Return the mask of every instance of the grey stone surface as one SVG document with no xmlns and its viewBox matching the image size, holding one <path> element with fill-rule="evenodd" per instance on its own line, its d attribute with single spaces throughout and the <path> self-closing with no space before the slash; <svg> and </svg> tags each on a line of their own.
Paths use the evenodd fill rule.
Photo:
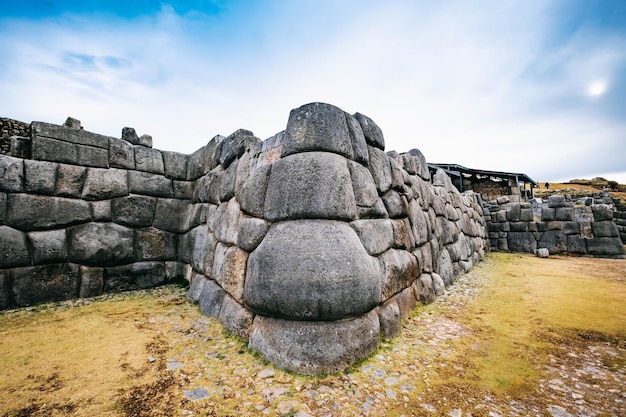
<svg viewBox="0 0 626 417">
<path fill-rule="evenodd" d="M 155 260 L 172 260 L 176 259 L 177 238 L 175 234 L 151 227 L 136 230 L 136 259 L 140 261 Z"/>
<path fill-rule="evenodd" d="M 113 222 L 123 225 L 138 228 L 151 226 L 153 221 L 156 205 L 156 198 L 137 195 L 129 195 L 131 196 L 113 199 L 111 203 L 111 211 Z"/>
<path fill-rule="evenodd" d="M 356 203 L 351 184 L 351 178 L 345 159 L 335 154 L 324 152 L 306 152 L 285 157 L 276 162 L 272 167 L 265 202 L 265 219 L 272 221 L 291 219 L 310 218 L 351 220 L 356 217 Z"/>
<path fill-rule="evenodd" d="M 537 245 L 538 248 L 547 248 L 551 254 L 556 254 L 563 253 L 567 251 L 567 237 L 563 231 L 559 230 L 548 230 L 542 234 L 541 238 L 538 242 Z"/>
<path fill-rule="evenodd" d="M 4 224 L 6 219 L 7 203 L 7 194 L 2 192 L 0 192 L 0 224 Z"/>
<path fill-rule="evenodd" d="M 310 103 L 291 111 L 282 144 L 282 157 L 301 152 L 316 151 L 323 151 L 335 153 L 353 159 L 352 143 L 345 112 L 337 107 L 323 103 Z"/>
<path fill-rule="evenodd" d="M 244 250 L 244 251 L 251 252 L 259 245 L 269 229 L 270 223 L 262 219 L 246 216 L 241 219 L 239 227 L 239 231 L 237 234 L 237 246 Z"/>
<path fill-rule="evenodd" d="M 151 288 L 165 283 L 165 272 L 163 262 L 150 261 L 148 262 L 138 262 L 126 265 L 107 267 L 104 270 L 104 288 L 105 292 L 117 292 Z"/>
<path fill-rule="evenodd" d="M 619 237 L 619 231 L 617 225 L 613 221 L 609 220 L 603 221 L 598 221 L 591 223 L 592 230 L 594 237 Z"/>
<path fill-rule="evenodd" d="M 412 285 L 412 287 L 418 300 L 423 304 L 428 304 L 434 301 L 436 297 L 432 276 L 430 274 L 423 273 L 419 277 Z"/>
<path fill-rule="evenodd" d="M 210 317 L 218 317 L 226 294 L 220 286 L 212 280 L 206 280 L 203 286 L 199 299 L 200 310 L 203 315 Z"/>
<path fill-rule="evenodd" d="M 8 271 L 0 269 L 0 310 L 4 310 L 11 307 L 11 301 L 9 295 L 10 288 Z"/>
<path fill-rule="evenodd" d="M 7 268 L 19 266 L 26 266 L 31 264 L 31 257 L 26 236 L 23 232 L 4 225 L 0 225 L 0 268 Z"/>
<path fill-rule="evenodd" d="M 209 226 L 212 227 L 217 238 L 221 241 L 228 244 L 233 245 L 238 241 L 238 235 L 243 214 L 236 199 L 233 199 L 228 202 L 220 204 L 216 211 L 212 222 L 209 222 Z"/>
<path fill-rule="evenodd" d="M 613 220 L 613 210 L 610 205 L 602 204 L 599 204 L 591 206 L 594 221 L 597 222 L 608 220 Z"/>
<path fill-rule="evenodd" d="M 238 158 L 242 156 L 245 151 L 255 146 L 261 140 L 254 136 L 253 132 L 243 129 L 239 129 L 224 139 L 222 143 L 220 156 L 219 158 L 220 164 L 226 168 L 234 161 Z"/>
<path fill-rule="evenodd" d="M 534 253 L 537 248 L 537 242 L 534 236 L 531 232 L 508 232 L 508 244 L 509 250 L 516 252 Z"/>
<path fill-rule="evenodd" d="M 91 215 L 89 203 L 81 200 L 25 194 L 10 194 L 8 198 L 7 209 L 6 223 L 11 226 L 25 231 L 38 230 L 62 227 L 91 220 Z"/>
<path fill-rule="evenodd" d="M 128 187 L 131 193 L 138 194 L 169 198 L 174 197 L 173 185 L 172 180 L 162 175 L 147 172 L 135 171 L 128 171 Z"/>
<path fill-rule="evenodd" d="M 48 138 L 55 138 L 65 142 L 105 149 L 108 149 L 110 137 L 94 133 L 84 130 L 66 126 L 62 126 L 41 122 L 33 122 L 31 125 L 31 132 L 35 138 L 45 137 Z"/>
<path fill-rule="evenodd" d="M 123 127 L 121 135 L 121 139 L 130 143 L 134 145 L 139 145 L 139 138 L 134 128 L 130 127 Z"/>
<path fill-rule="evenodd" d="M 546 248 L 537 248 L 539 249 L 535 249 L 534 253 L 536 256 L 541 258 L 545 258 L 549 257 L 549 250 Z"/>
<path fill-rule="evenodd" d="M 26 160 L 24 160 L 24 192 L 36 194 L 41 194 L 50 195 L 54 193 L 56 180 L 57 176 L 58 164 L 53 162 Z"/>
<path fill-rule="evenodd" d="M 135 170 L 135 153 L 133 145 L 127 141 L 111 138 L 109 144 L 109 161 L 110 167 L 121 168 L 132 170 Z"/>
<path fill-rule="evenodd" d="M 431 275 L 432 281 L 432 285 L 435 295 L 438 296 L 445 294 L 445 283 L 443 279 L 440 275 L 436 273 L 432 273 Z"/>
<path fill-rule="evenodd" d="M 138 138 L 138 144 L 146 147 L 151 148 L 153 144 L 152 136 L 147 134 L 144 134 Z"/>
<path fill-rule="evenodd" d="M 223 300 L 218 319 L 223 326 L 232 334 L 239 336 L 245 340 L 249 340 L 251 330 L 253 321 L 253 313 L 245 308 L 229 295 L 226 295 Z"/>
<path fill-rule="evenodd" d="M 108 222 L 112 221 L 111 202 L 113 200 L 104 200 L 100 201 L 93 201 L 89 203 L 92 217 L 92 221 L 99 222 Z"/>
<path fill-rule="evenodd" d="M 47 302 L 65 300 L 77 298 L 79 289 L 79 280 L 78 265 L 66 263 L 37 266 L 13 269 L 11 274 L 13 283 L 11 293 L 16 306 L 21 307 Z"/>
<path fill-rule="evenodd" d="M 408 207 L 408 213 L 415 244 L 416 246 L 420 246 L 429 241 L 431 233 L 428 220 L 425 213 L 421 208 L 417 200 L 411 200 Z"/>
<path fill-rule="evenodd" d="M 392 298 L 379 307 L 377 308 L 378 312 L 380 327 L 380 333 L 382 337 L 390 338 L 395 337 L 400 334 L 401 328 L 401 321 L 400 310 L 396 300 Z"/>
<path fill-rule="evenodd" d="M 567 252 L 577 254 L 587 254 L 587 239 L 579 235 L 567 235 Z"/>
<path fill-rule="evenodd" d="M 400 310 L 400 315 L 401 319 L 405 319 L 409 317 L 417 305 L 417 301 L 414 290 L 413 285 L 410 287 L 408 287 L 393 297 L 396 301 Z"/>
<path fill-rule="evenodd" d="M 448 251 L 444 248 L 439 252 L 438 267 L 437 272 L 442 279 L 446 286 L 446 287 L 452 284 L 452 283 L 456 277 L 452 263 L 451 257 Z"/>
<path fill-rule="evenodd" d="M 15 158 L 3 155 L 0 154 L 0 178 L 3 178 L 0 182 L 0 191 L 13 192 L 19 192 L 23 191 L 24 173 L 24 164 L 22 159 Z"/>
<path fill-rule="evenodd" d="M 589 254 L 601 257 L 624 258 L 624 246 L 619 238 L 603 237 L 593 238 L 587 239 L 587 249 Z"/>
<path fill-rule="evenodd" d="M 217 202 L 228 201 L 233 198 L 235 194 L 235 190 L 238 167 L 238 160 L 230 164 L 229 165 L 224 172 L 220 175 L 219 180 L 216 184 L 217 188 L 217 193 L 211 189 L 212 194 L 217 194 Z"/>
<path fill-rule="evenodd" d="M 403 160 L 405 169 L 411 174 L 419 175 L 422 180 L 426 181 L 430 181 L 430 173 L 428 170 L 428 165 L 426 161 L 426 157 L 417 149 L 413 149 L 402 155 L 402 160 Z"/>
<path fill-rule="evenodd" d="M 153 226 L 163 230 L 175 233 L 183 233 L 190 229 L 191 225 L 190 219 L 191 205 L 189 201 L 166 198 L 158 198 L 155 209 L 154 219 L 152 223 Z"/>
<path fill-rule="evenodd" d="M 194 183 L 190 181 L 180 181 L 174 180 L 173 183 L 174 197 L 178 199 L 186 199 L 191 200 L 193 197 L 193 187 Z"/>
<path fill-rule="evenodd" d="M 405 218 L 408 213 L 408 203 L 405 196 L 400 194 L 394 190 L 388 190 L 382 197 L 383 202 L 386 208 L 388 214 L 390 218 Z"/>
<path fill-rule="evenodd" d="M 359 218 L 375 218 L 388 217 L 386 209 L 382 200 L 378 195 L 377 189 L 371 174 L 367 168 L 360 164 L 352 161 L 348 161 L 348 166 L 352 181 L 352 187 L 357 208 L 357 213 Z"/>
<path fill-rule="evenodd" d="M 273 224 L 262 242 L 249 256 L 244 291 L 244 303 L 257 313 L 298 320 L 333 320 L 364 313 L 381 302 L 381 272 L 376 259 L 369 256 L 361 244 L 355 232 L 346 223 L 321 220 L 300 220 Z"/>
<path fill-rule="evenodd" d="M 81 225 L 75 226 L 68 228 L 68 250 L 71 261 L 85 265 L 92 266 L 107 266 L 127 263 L 132 261 L 134 254 L 134 233 L 132 229 L 120 225 L 109 223 L 88 223 Z"/>
<path fill-rule="evenodd" d="M 54 139 L 47 138 L 39 136 L 35 136 L 32 140 L 32 159 L 38 160 L 49 161 L 78 165 L 78 145 Z"/>
<path fill-rule="evenodd" d="M 572 207 L 558 207 L 560 208 L 556 208 L 556 211 L 555 220 L 560 221 L 570 221 L 574 220 L 574 208 Z"/>
<path fill-rule="evenodd" d="M 243 300 L 244 283 L 246 271 L 246 264 L 248 257 L 248 253 L 235 246 L 227 246 L 222 243 L 218 243 L 215 252 L 215 256 L 212 268 L 212 278 L 231 296 L 241 304 Z"/>
<path fill-rule="evenodd" d="M 361 126 L 367 144 L 374 147 L 384 151 L 385 147 L 385 143 L 384 138 L 382 131 L 374 121 L 370 118 L 360 113 L 356 113 L 354 116 L 357 120 Z"/>
<path fill-rule="evenodd" d="M 391 187 L 392 182 L 391 167 L 388 156 L 380 149 L 368 145 L 369 157 L 369 163 L 368 168 L 371 174 L 379 194 L 382 194 L 388 191 Z"/>
<path fill-rule="evenodd" d="M 352 319 L 332 322 L 303 322 L 288 320 L 284 320 L 260 316 L 255 317 L 249 344 L 250 348 L 258 352 L 278 367 L 300 373 L 310 375 L 337 372 L 374 352 L 379 342 L 379 332 L 380 326 L 377 313 L 373 311 L 363 316 Z"/>
<path fill-rule="evenodd" d="M 374 256 L 379 255 L 391 248 L 394 242 L 394 231 L 390 219 L 369 219 L 365 220 L 356 220 L 350 223 L 351 226 L 355 231 L 368 254 Z"/>
<path fill-rule="evenodd" d="M 83 167 L 73 165 L 59 164 L 57 173 L 55 195 L 76 198 L 81 198 L 83 186 L 85 182 L 87 173 L 87 169 Z"/>
<path fill-rule="evenodd" d="M 269 175 L 272 167 L 269 165 L 255 169 L 251 172 L 249 177 L 242 183 L 241 188 L 236 190 L 236 197 L 240 204 L 242 211 L 250 215 L 262 218 L 265 210 L 265 203 L 267 187 L 269 180 Z"/>
<path fill-rule="evenodd" d="M 188 162 L 187 180 L 194 180 L 206 174 L 220 164 L 220 158 L 222 145 L 225 138 L 221 135 L 217 135 L 211 139 L 207 145 L 190 155 Z"/>
<path fill-rule="evenodd" d="M 92 167 L 109 168 L 109 155 L 108 150 L 97 147 L 86 146 L 80 145 L 76 145 L 77 151 L 77 164 L 83 166 Z"/>
<path fill-rule="evenodd" d="M 127 171 L 113 168 L 109 169 L 93 168 L 87 169 L 87 176 L 83 187 L 82 198 L 86 200 L 100 200 L 129 195 L 129 186 L 128 182 Z"/>
<path fill-rule="evenodd" d="M 415 247 L 415 243 L 409 220 L 406 218 L 401 219 L 394 219 L 390 220 L 393 230 L 394 239 L 392 247 L 398 249 L 403 249 L 408 251 L 412 251 Z"/>
<path fill-rule="evenodd" d="M 164 168 L 164 172 L 166 177 L 178 180 L 187 180 L 187 166 L 188 156 L 180 153 L 174 152 L 163 151 L 162 153 Z"/>
<path fill-rule="evenodd" d="M 384 272 L 383 285 L 383 300 L 387 299 L 411 285 L 418 275 L 418 264 L 416 258 L 409 252 L 395 249 L 391 249 L 380 256 L 381 267 Z"/>
<path fill-rule="evenodd" d="M 54 230 L 31 232 L 27 234 L 32 248 L 33 261 L 34 265 L 66 262 L 68 259 L 68 252 L 66 234 L 65 229 L 58 229 Z"/>
<path fill-rule="evenodd" d="M 564 195 L 560 195 L 556 194 L 558 195 L 552 195 L 548 196 L 548 206 L 551 208 L 565 207 L 565 197 Z"/>
<path fill-rule="evenodd" d="M 205 284 L 208 280 L 204 275 L 200 273 L 194 272 L 191 277 L 189 289 L 187 293 L 187 300 L 198 303 Z"/>
<path fill-rule="evenodd" d="M 84 298 L 97 296 L 102 294 L 104 290 L 104 269 L 100 267 L 94 267 L 80 266 L 80 278 L 79 297 Z"/>
<path fill-rule="evenodd" d="M 353 160 L 360 164 L 367 165 L 369 162 L 369 154 L 365 137 L 361 126 L 358 120 L 353 116 L 346 114 L 346 118 L 348 126 L 353 152 Z"/>
</svg>

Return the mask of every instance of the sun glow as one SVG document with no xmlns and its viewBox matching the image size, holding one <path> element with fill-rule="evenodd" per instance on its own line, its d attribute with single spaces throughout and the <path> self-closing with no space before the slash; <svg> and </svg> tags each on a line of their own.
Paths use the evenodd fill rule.
<svg viewBox="0 0 626 417">
<path fill-rule="evenodd" d="M 591 96 L 599 96 L 605 93 L 607 89 L 607 82 L 604 80 L 596 80 L 589 84 L 587 90 L 587 94 Z"/>
</svg>

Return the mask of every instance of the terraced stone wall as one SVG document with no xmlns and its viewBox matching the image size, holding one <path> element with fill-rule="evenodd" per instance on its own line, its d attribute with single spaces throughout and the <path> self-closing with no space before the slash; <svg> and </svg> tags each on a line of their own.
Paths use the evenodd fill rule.
<svg viewBox="0 0 626 417">
<path fill-rule="evenodd" d="M 244 131 L 236 142 L 215 138 L 208 146 L 222 151 L 216 166 L 196 183 L 194 200 L 208 204 L 207 222 L 189 232 L 190 262 L 193 268 L 189 298 L 199 302 L 203 314 L 217 317 L 228 330 L 249 341 L 250 346 L 279 367 L 307 374 L 338 371 L 373 352 L 381 336 L 392 337 L 399 333 L 401 324 L 418 302 L 430 302 L 461 274 L 480 261 L 487 249 L 487 235 L 482 211 L 473 194 L 460 194 L 442 170 L 431 181 L 424 156 L 416 150 L 401 154 L 394 152 L 385 153 L 383 133 L 372 120 L 361 114 L 351 115 L 329 104 L 314 103 L 292 110 L 286 130 L 261 143 Z"/>
<path fill-rule="evenodd" d="M 484 204 L 484 213 L 488 221 L 489 236 L 492 249 L 496 250 L 531 253 L 540 248 L 547 248 L 550 254 L 564 254 L 589 255 L 597 257 L 624 258 L 624 245 L 620 238 L 619 223 L 614 220 L 614 205 L 601 203 L 577 206 L 563 195 L 553 195 L 548 198 L 547 203 L 538 204 L 509 202 L 507 197 L 502 197 Z"/>
<path fill-rule="evenodd" d="M 69 118 L 65 126 L 32 122 L 29 137 L 12 136 L 12 143 L 20 146 L 10 148 L 0 158 L 0 309 L 25 306 L 45 302 L 98 295 L 106 292 L 150 287 L 184 277 L 187 267 L 179 259 L 179 242 L 186 232 L 202 221 L 202 207 L 191 204 L 194 180 L 203 174 L 193 158 L 185 155 L 152 149 L 150 136 L 137 137 L 133 129 L 123 129 L 123 140 L 83 131 L 78 121 Z M 25 154 L 23 158 L 15 157 L 16 149 Z"/>
<path fill-rule="evenodd" d="M 380 338 L 398 335 L 401 322 L 419 302 L 428 303 L 484 257 L 488 242 L 485 220 L 474 193 L 460 194 L 442 170 L 431 180 L 424 156 L 417 150 L 386 153 L 382 131 L 370 118 L 360 114 L 351 115 L 329 104 L 313 103 L 291 111 L 286 130 L 262 142 L 243 128 L 226 137 L 217 136 L 191 156 L 153 149 L 150 136 L 137 137 L 133 129 L 123 129 L 121 140 L 84 131 L 77 120 L 69 119 L 64 127 L 33 121 L 30 136 L 14 143 L 26 144 L 27 154 L 20 158 L 12 151 L 0 157 L 0 309 L 151 286 L 183 278 L 190 281 L 189 299 L 199 302 L 201 313 L 215 317 L 231 332 L 249 341 L 250 346 L 279 367 L 307 374 L 339 371 L 374 351 Z"/>
</svg>

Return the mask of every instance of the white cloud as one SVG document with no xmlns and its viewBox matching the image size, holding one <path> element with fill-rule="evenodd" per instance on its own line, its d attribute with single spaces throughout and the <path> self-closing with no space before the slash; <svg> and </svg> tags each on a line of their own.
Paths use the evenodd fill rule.
<svg viewBox="0 0 626 417">
<path fill-rule="evenodd" d="M 358 111 L 371 116 L 384 130 L 388 150 L 406 151 L 418 147 L 432 162 L 451 162 L 477 168 L 525 172 L 538 179 L 552 178 L 559 172 L 585 173 L 619 168 L 618 154 L 624 155 L 625 122 L 617 123 L 595 110 L 585 90 L 591 79 L 613 80 L 626 61 L 624 37 L 602 38 L 584 28 L 560 45 L 548 45 L 555 16 L 545 3 L 508 1 L 491 3 L 487 6 L 471 2 L 264 2 L 245 8 L 243 4 L 217 15 L 190 14 L 180 17 L 167 5 L 156 15 L 132 20 L 106 19 L 93 15 L 38 22 L 18 21 L 4 24 L 2 54 L 13 58 L 0 69 L 0 112 L 3 116 L 60 123 L 69 115 L 81 119 L 87 129 L 117 137 L 125 125 L 153 135 L 155 147 L 191 153 L 216 134 L 228 134 L 240 127 L 251 129 L 262 139 L 284 129 L 290 109 L 312 101 L 326 101 L 352 113 Z"/>
</svg>

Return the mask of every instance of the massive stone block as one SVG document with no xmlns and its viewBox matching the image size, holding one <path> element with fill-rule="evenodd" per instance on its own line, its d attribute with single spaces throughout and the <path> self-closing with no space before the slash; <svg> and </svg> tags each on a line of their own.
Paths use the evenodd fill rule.
<svg viewBox="0 0 626 417">
<path fill-rule="evenodd" d="M 33 251 L 33 262 L 35 265 L 66 262 L 68 259 L 68 252 L 66 234 L 65 229 L 57 229 L 57 230 L 30 232 L 28 235 Z"/>
<path fill-rule="evenodd" d="M 83 186 L 84 185 L 87 173 L 87 169 L 83 167 L 64 164 L 59 164 L 57 177 L 56 180 L 56 188 L 55 193 L 59 196 L 77 198 L 81 198 Z"/>
<path fill-rule="evenodd" d="M 133 261 L 134 249 L 134 233 L 132 229 L 112 223 L 88 223 L 86 224 L 72 227 L 68 229 L 69 254 L 71 261 L 82 265 L 107 266 L 127 263 Z"/>
<path fill-rule="evenodd" d="M 153 221 L 156 204 L 156 198 L 136 195 L 131 195 L 127 197 L 113 199 L 111 206 L 112 217 L 114 222 L 122 225 L 139 228 L 151 226 Z"/>
<path fill-rule="evenodd" d="M 286 157 L 279 160 L 272 167 L 265 202 L 265 218 L 272 221 L 291 219 L 312 218 L 346 220 L 353 220 L 356 216 L 356 203 L 351 183 L 351 179 L 346 160 L 340 156 L 329 153 L 315 152 L 307 152 Z"/>
<path fill-rule="evenodd" d="M 367 254 L 355 232 L 346 223 L 321 220 L 300 220 L 273 224 L 262 242 L 249 256 L 243 297 L 245 305 L 260 314 L 296 320 L 334 320 L 365 313 L 382 301 L 382 282 L 381 271 L 376 259 Z"/>
<path fill-rule="evenodd" d="M 283 140 L 282 157 L 295 153 L 311 151 L 323 151 L 332 152 L 353 159 L 354 154 L 352 143 L 345 112 L 334 106 L 323 103 L 311 103 L 291 111 Z"/>
<path fill-rule="evenodd" d="M 109 169 L 89 168 L 87 171 L 87 177 L 83 189 L 82 198 L 86 200 L 100 200 L 129 195 L 127 171 L 119 169 Z"/>
<path fill-rule="evenodd" d="M 28 193 L 39 194 L 45 194 L 49 195 L 54 193 L 58 167 L 59 163 L 40 161 L 24 160 L 24 167 L 25 174 L 24 181 L 24 191 Z"/>
<path fill-rule="evenodd" d="M 8 200 L 7 215 L 6 223 L 11 226 L 26 231 L 65 227 L 73 224 L 90 221 L 91 217 L 90 205 L 86 201 L 57 197 L 53 197 L 24 194 L 10 194 Z"/>
<path fill-rule="evenodd" d="M 0 177 L 3 181 L 0 181 L 0 191 L 13 192 L 20 192 L 23 190 L 24 174 L 24 165 L 23 160 L 3 155 L 0 154 Z"/>
<path fill-rule="evenodd" d="M 338 372 L 375 351 L 379 342 L 380 325 L 377 312 L 373 311 L 366 315 L 348 320 L 329 322 L 314 322 L 285 320 L 260 316 L 256 316 L 253 323 L 249 346 L 258 352 L 278 367 L 309 375 Z"/>
<path fill-rule="evenodd" d="M 154 287 L 165 283 L 165 278 L 164 263 L 153 261 L 151 262 L 139 262 L 131 264 L 105 268 L 104 273 L 104 288 L 106 292 L 116 292 L 140 289 L 145 289 Z"/>
<path fill-rule="evenodd" d="M 18 266 L 25 266 L 30 265 L 31 260 L 31 256 L 29 252 L 26 236 L 23 232 L 0 224 L 0 268 L 8 268 Z"/>
<path fill-rule="evenodd" d="M 12 297 L 16 306 L 21 307 L 47 302 L 65 300 L 78 297 L 79 285 L 79 269 L 78 265 L 67 263 L 63 263 L 13 269 L 11 273 L 13 282 L 12 291 Z"/>
</svg>

